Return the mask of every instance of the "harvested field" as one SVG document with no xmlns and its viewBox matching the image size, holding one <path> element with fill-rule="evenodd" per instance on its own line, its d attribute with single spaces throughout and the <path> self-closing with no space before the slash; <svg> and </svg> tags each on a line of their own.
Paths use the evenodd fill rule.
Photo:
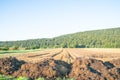
<svg viewBox="0 0 120 80">
<path fill-rule="evenodd" d="M 21 54 L 15 57 L 19 58 L 17 59 L 23 60 L 29 62 L 35 63 L 45 59 L 49 59 L 50 57 L 50 59 L 61 60 L 66 62 L 71 63 L 77 58 L 92 58 L 104 61 L 108 61 L 113 59 L 117 59 L 120 58 L 120 49 L 106 49 L 90 48 L 80 48 L 82 49 L 76 48 L 71 49 L 73 48 L 60 49 L 60 48 L 58 49 L 51 49 L 42 51 L 38 51 L 30 53 L 30 52 L 23 54 Z"/>
<path fill-rule="evenodd" d="M 73 78 L 76 80 L 120 80 L 120 49 L 102 49 L 92 48 L 94 49 L 88 48 L 83 48 L 77 49 L 73 48 L 66 48 L 64 49 L 61 48 L 57 49 L 52 49 L 39 51 L 23 53 L 15 55 L 12 56 L 14 57 L 7 57 L 12 55 L 7 54 L 1 54 L 0 56 L 5 58 L 0 58 L 0 74 L 9 75 L 11 75 L 15 77 L 23 76 L 24 77 L 28 77 L 32 80 L 34 80 L 38 78 L 39 77 L 44 77 L 45 79 L 46 80 L 56 80 L 57 77 L 66 77 Z"/>
</svg>

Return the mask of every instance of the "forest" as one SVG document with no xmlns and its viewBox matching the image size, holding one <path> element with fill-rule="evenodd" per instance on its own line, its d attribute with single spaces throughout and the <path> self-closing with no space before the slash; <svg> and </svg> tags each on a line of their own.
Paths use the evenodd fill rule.
<svg viewBox="0 0 120 80">
<path fill-rule="evenodd" d="M 94 30 L 90 31 L 78 32 L 77 33 L 69 34 L 64 35 L 52 38 L 48 38 L 34 39 L 25 40 L 11 41 L 0 41 L 0 50 L 27 50 L 31 49 L 48 48 L 120 48 L 120 28 L 111 28 L 109 29 Z"/>
</svg>

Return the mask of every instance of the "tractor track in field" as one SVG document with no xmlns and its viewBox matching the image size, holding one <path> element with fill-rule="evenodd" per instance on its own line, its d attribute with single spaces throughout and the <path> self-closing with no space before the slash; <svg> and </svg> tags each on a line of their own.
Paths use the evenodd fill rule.
<svg viewBox="0 0 120 80">
<path fill-rule="evenodd" d="M 56 53 L 51 56 L 53 58 L 58 55 L 62 53 L 63 52 L 63 48 L 60 52 Z"/>
<path fill-rule="evenodd" d="M 118 58 L 120 58 L 120 54 L 119 49 L 115 50 L 114 49 L 109 51 L 109 49 L 100 49 L 98 52 L 98 49 L 78 49 L 72 48 L 74 49 L 70 48 L 63 48 L 59 49 L 52 49 L 47 51 L 47 50 L 45 51 L 33 53 L 23 54 L 23 55 L 21 54 L 20 56 L 16 56 L 17 58 L 21 60 L 26 60 L 24 61 L 35 63 L 45 59 L 52 59 L 50 58 L 57 60 L 61 60 L 66 62 L 71 63 L 77 58 L 93 58 L 101 60 L 106 61 Z M 113 51 L 115 52 L 112 52 Z"/>
<path fill-rule="evenodd" d="M 44 53 L 46 54 L 42 54 L 30 56 L 27 57 L 30 58 L 37 57 L 49 54 L 50 53 Z"/>
</svg>

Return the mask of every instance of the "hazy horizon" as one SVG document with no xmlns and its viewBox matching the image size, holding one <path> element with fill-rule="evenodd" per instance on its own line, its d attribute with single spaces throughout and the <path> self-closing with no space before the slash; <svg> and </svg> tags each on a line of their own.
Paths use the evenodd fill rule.
<svg viewBox="0 0 120 80">
<path fill-rule="evenodd" d="M 120 27 L 120 9 L 119 11 L 120 5 L 119 6 L 120 1 L 118 0 L 115 1 L 111 0 L 105 0 L 107 1 L 102 0 L 98 1 L 92 0 L 83 0 L 85 1 L 79 0 L 34 0 L 0 0 L 0 41 L 7 41 L 24 40 L 28 39 L 45 38 L 51 38 L 66 34 L 74 33 L 84 31 L 94 30 L 112 28 L 116 28 Z"/>
<path fill-rule="evenodd" d="M 6 41 L 20 41 L 25 40 L 38 39 L 51 39 L 57 37 L 59 37 L 65 35 L 72 34 L 80 32 L 92 31 L 97 30 L 109 29 L 116 28 L 120 28 L 120 27 L 112 27 L 110 28 L 104 28 L 98 29 L 88 30 L 75 32 L 71 33 L 63 34 L 52 37 L 47 37 L 35 38 L 24 39 L 20 39 L 16 40 L 18 39 L 14 40 L 3 40 L 3 42 Z"/>
</svg>

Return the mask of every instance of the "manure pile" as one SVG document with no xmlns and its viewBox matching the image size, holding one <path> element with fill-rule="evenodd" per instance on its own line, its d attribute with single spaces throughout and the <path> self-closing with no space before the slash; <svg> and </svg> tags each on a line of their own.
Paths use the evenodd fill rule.
<svg viewBox="0 0 120 80">
<path fill-rule="evenodd" d="M 84 58 L 77 58 L 73 63 L 69 64 L 66 62 L 59 60 L 50 59 L 46 59 L 36 63 L 32 63 L 19 60 L 14 57 L 8 57 L 6 58 L 1 58 L 0 61 L 0 74 L 9 75 L 11 75 L 15 77 L 23 76 L 24 77 L 28 77 L 32 80 L 34 80 L 38 78 L 39 77 L 43 77 L 47 80 L 54 80 L 58 77 L 66 77 L 73 78 L 77 80 L 120 80 L 120 59 L 113 60 L 108 62 L 104 62 L 100 60 Z"/>
</svg>

